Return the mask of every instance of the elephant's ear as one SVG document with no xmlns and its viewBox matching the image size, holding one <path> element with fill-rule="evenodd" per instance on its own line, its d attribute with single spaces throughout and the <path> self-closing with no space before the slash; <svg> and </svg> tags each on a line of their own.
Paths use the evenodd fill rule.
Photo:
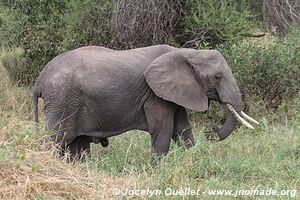
<svg viewBox="0 0 300 200">
<path fill-rule="evenodd" d="M 193 66 L 189 64 L 187 56 L 185 51 L 179 51 L 174 51 L 163 55 L 154 60 L 149 66 L 143 75 L 146 77 L 146 81 L 155 94 L 160 97 L 164 99 L 175 103 L 189 109 L 196 111 L 204 111 L 208 109 L 208 99 L 206 95 L 204 86 L 198 74 L 194 71 Z M 188 56 L 191 56 L 189 52 Z"/>
</svg>

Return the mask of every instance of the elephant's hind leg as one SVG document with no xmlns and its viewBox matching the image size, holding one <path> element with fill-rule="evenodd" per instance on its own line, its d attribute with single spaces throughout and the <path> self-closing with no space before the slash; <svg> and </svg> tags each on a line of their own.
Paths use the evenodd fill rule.
<svg viewBox="0 0 300 200">
<path fill-rule="evenodd" d="M 187 148 L 189 148 L 195 145 L 195 141 L 193 136 L 191 127 L 187 116 L 186 109 L 182 107 L 179 107 L 175 114 L 175 118 L 173 137 L 172 137 L 175 142 L 179 143 L 182 141 Z"/>
<path fill-rule="evenodd" d="M 83 153 L 86 153 L 88 156 L 90 153 L 90 144 L 92 140 L 92 138 L 88 136 L 77 136 L 69 145 L 68 143 L 67 150 L 69 151 L 71 159 L 75 159 L 73 158 L 80 159 L 82 157 Z"/>
<path fill-rule="evenodd" d="M 65 150 L 66 152 L 67 150 L 70 154 L 71 159 L 81 159 L 83 154 L 90 155 L 90 144 L 91 142 L 98 143 L 102 143 L 100 144 L 104 147 L 107 147 L 109 144 L 109 142 L 107 138 L 98 138 L 82 135 L 77 137 L 69 144 L 68 144 Z"/>
</svg>

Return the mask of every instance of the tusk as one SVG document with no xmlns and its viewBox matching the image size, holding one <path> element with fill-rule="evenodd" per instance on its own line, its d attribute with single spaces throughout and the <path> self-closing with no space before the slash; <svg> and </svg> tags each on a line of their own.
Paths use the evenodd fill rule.
<svg viewBox="0 0 300 200">
<path fill-rule="evenodd" d="M 258 125 L 259 125 L 259 122 L 255 120 L 246 114 L 242 111 L 241 112 L 241 116 L 248 120 L 249 121 Z"/>
<path fill-rule="evenodd" d="M 226 104 L 226 105 L 228 108 L 239 122 L 240 122 L 247 127 L 251 129 L 254 129 L 254 127 L 242 118 L 235 110 L 230 104 Z"/>
</svg>

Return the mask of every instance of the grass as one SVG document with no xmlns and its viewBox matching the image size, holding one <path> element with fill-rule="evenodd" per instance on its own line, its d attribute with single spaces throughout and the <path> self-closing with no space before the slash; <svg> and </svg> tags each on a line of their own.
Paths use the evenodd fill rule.
<svg viewBox="0 0 300 200">
<path fill-rule="evenodd" d="M 35 127 L 33 122 L 31 108 L 30 89 L 14 86 L 10 81 L 4 68 L 0 64 L 0 199 L 115 199 L 113 188 L 119 188 L 122 192 L 126 192 L 126 188 L 131 189 L 160 190 L 164 192 L 166 188 L 176 189 L 185 188 L 200 190 L 199 196 L 162 195 L 144 196 L 132 196 L 136 199 L 232 199 L 232 196 L 209 196 L 209 190 L 224 189 L 232 190 L 241 189 L 249 190 L 257 188 L 261 189 L 288 190 L 295 190 L 299 193 L 286 196 L 274 196 L 275 199 L 299 199 L 300 185 L 300 95 L 292 101 L 284 103 L 275 114 L 265 110 L 261 102 L 257 100 L 250 100 L 250 114 L 261 122 L 257 129 L 251 130 L 241 127 L 227 139 L 221 142 L 207 141 L 203 133 L 205 125 L 210 121 L 209 115 L 215 116 L 214 111 L 218 108 L 214 108 L 208 114 L 190 113 L 192 123 L 197 145 L 189 150 L 184 149 L 173 144 L 169 154 L 163 158 L 157 166 L 150 166 L 150 135 L 144 132 L 133 131 L 111 138 L 109 147 L 104 148 L 99 145 L 92 145 L 92 156 L 81 162 L 69 163 L 64 159 L 57 159 L 54 149 L 47 149 L 42 141 L 49 133 Z M 270 199 L 270 196 L 242 196 L 237 199 Z M 221 114 L 217 112 L 217 117 Z"/>
</svg>

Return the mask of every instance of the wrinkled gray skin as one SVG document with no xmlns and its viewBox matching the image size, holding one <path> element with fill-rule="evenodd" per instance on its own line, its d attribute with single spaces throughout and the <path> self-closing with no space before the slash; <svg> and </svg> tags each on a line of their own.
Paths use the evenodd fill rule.
<svg viewBox="0 0 300 200">
<path fill-rule="evenodd" d="M 108 145 L 108 137 L 114 136 L 133 129 L 143 130 L 149 132 L 151 136 L 153 156 L 163 155 L 168 152 L 172 137 L 176 142 L 180 137 L 187 147 L 193 146 L 195 142 L 185 108 L 201 112 L 208 110 L 210 100 L 216 100 L 223 104 L 228 103 L 232 105 L 237 112 L 243 111 L 244 107 L 239 89 L 232 73 L 222 55 L 217 50 L 199 50 L 175 48 L 167 45 L 154 46 L 130 50 L 119 51 L 101 47 L 91 46 L 79 48 L 59 55 L 48 63 L 37 80 L 33 89 L 34 111 L 36 121 L 38 121 L 37 103 L 39 98 L 44 99 L 44 108 L 47 129 L 56 130 L 55 142 L 60 145 L 63 153 L 68 148 L 73 156 L 78 156 L 81 152 L 90 150 L 90 142 L 100 143 L 104 146 Z M 225 139 L 235 129 L 237 122 L 231 113 L 226 110 L 226 120 L 220 129 L 213 126 L 220 140 Z"/>
</svg>

